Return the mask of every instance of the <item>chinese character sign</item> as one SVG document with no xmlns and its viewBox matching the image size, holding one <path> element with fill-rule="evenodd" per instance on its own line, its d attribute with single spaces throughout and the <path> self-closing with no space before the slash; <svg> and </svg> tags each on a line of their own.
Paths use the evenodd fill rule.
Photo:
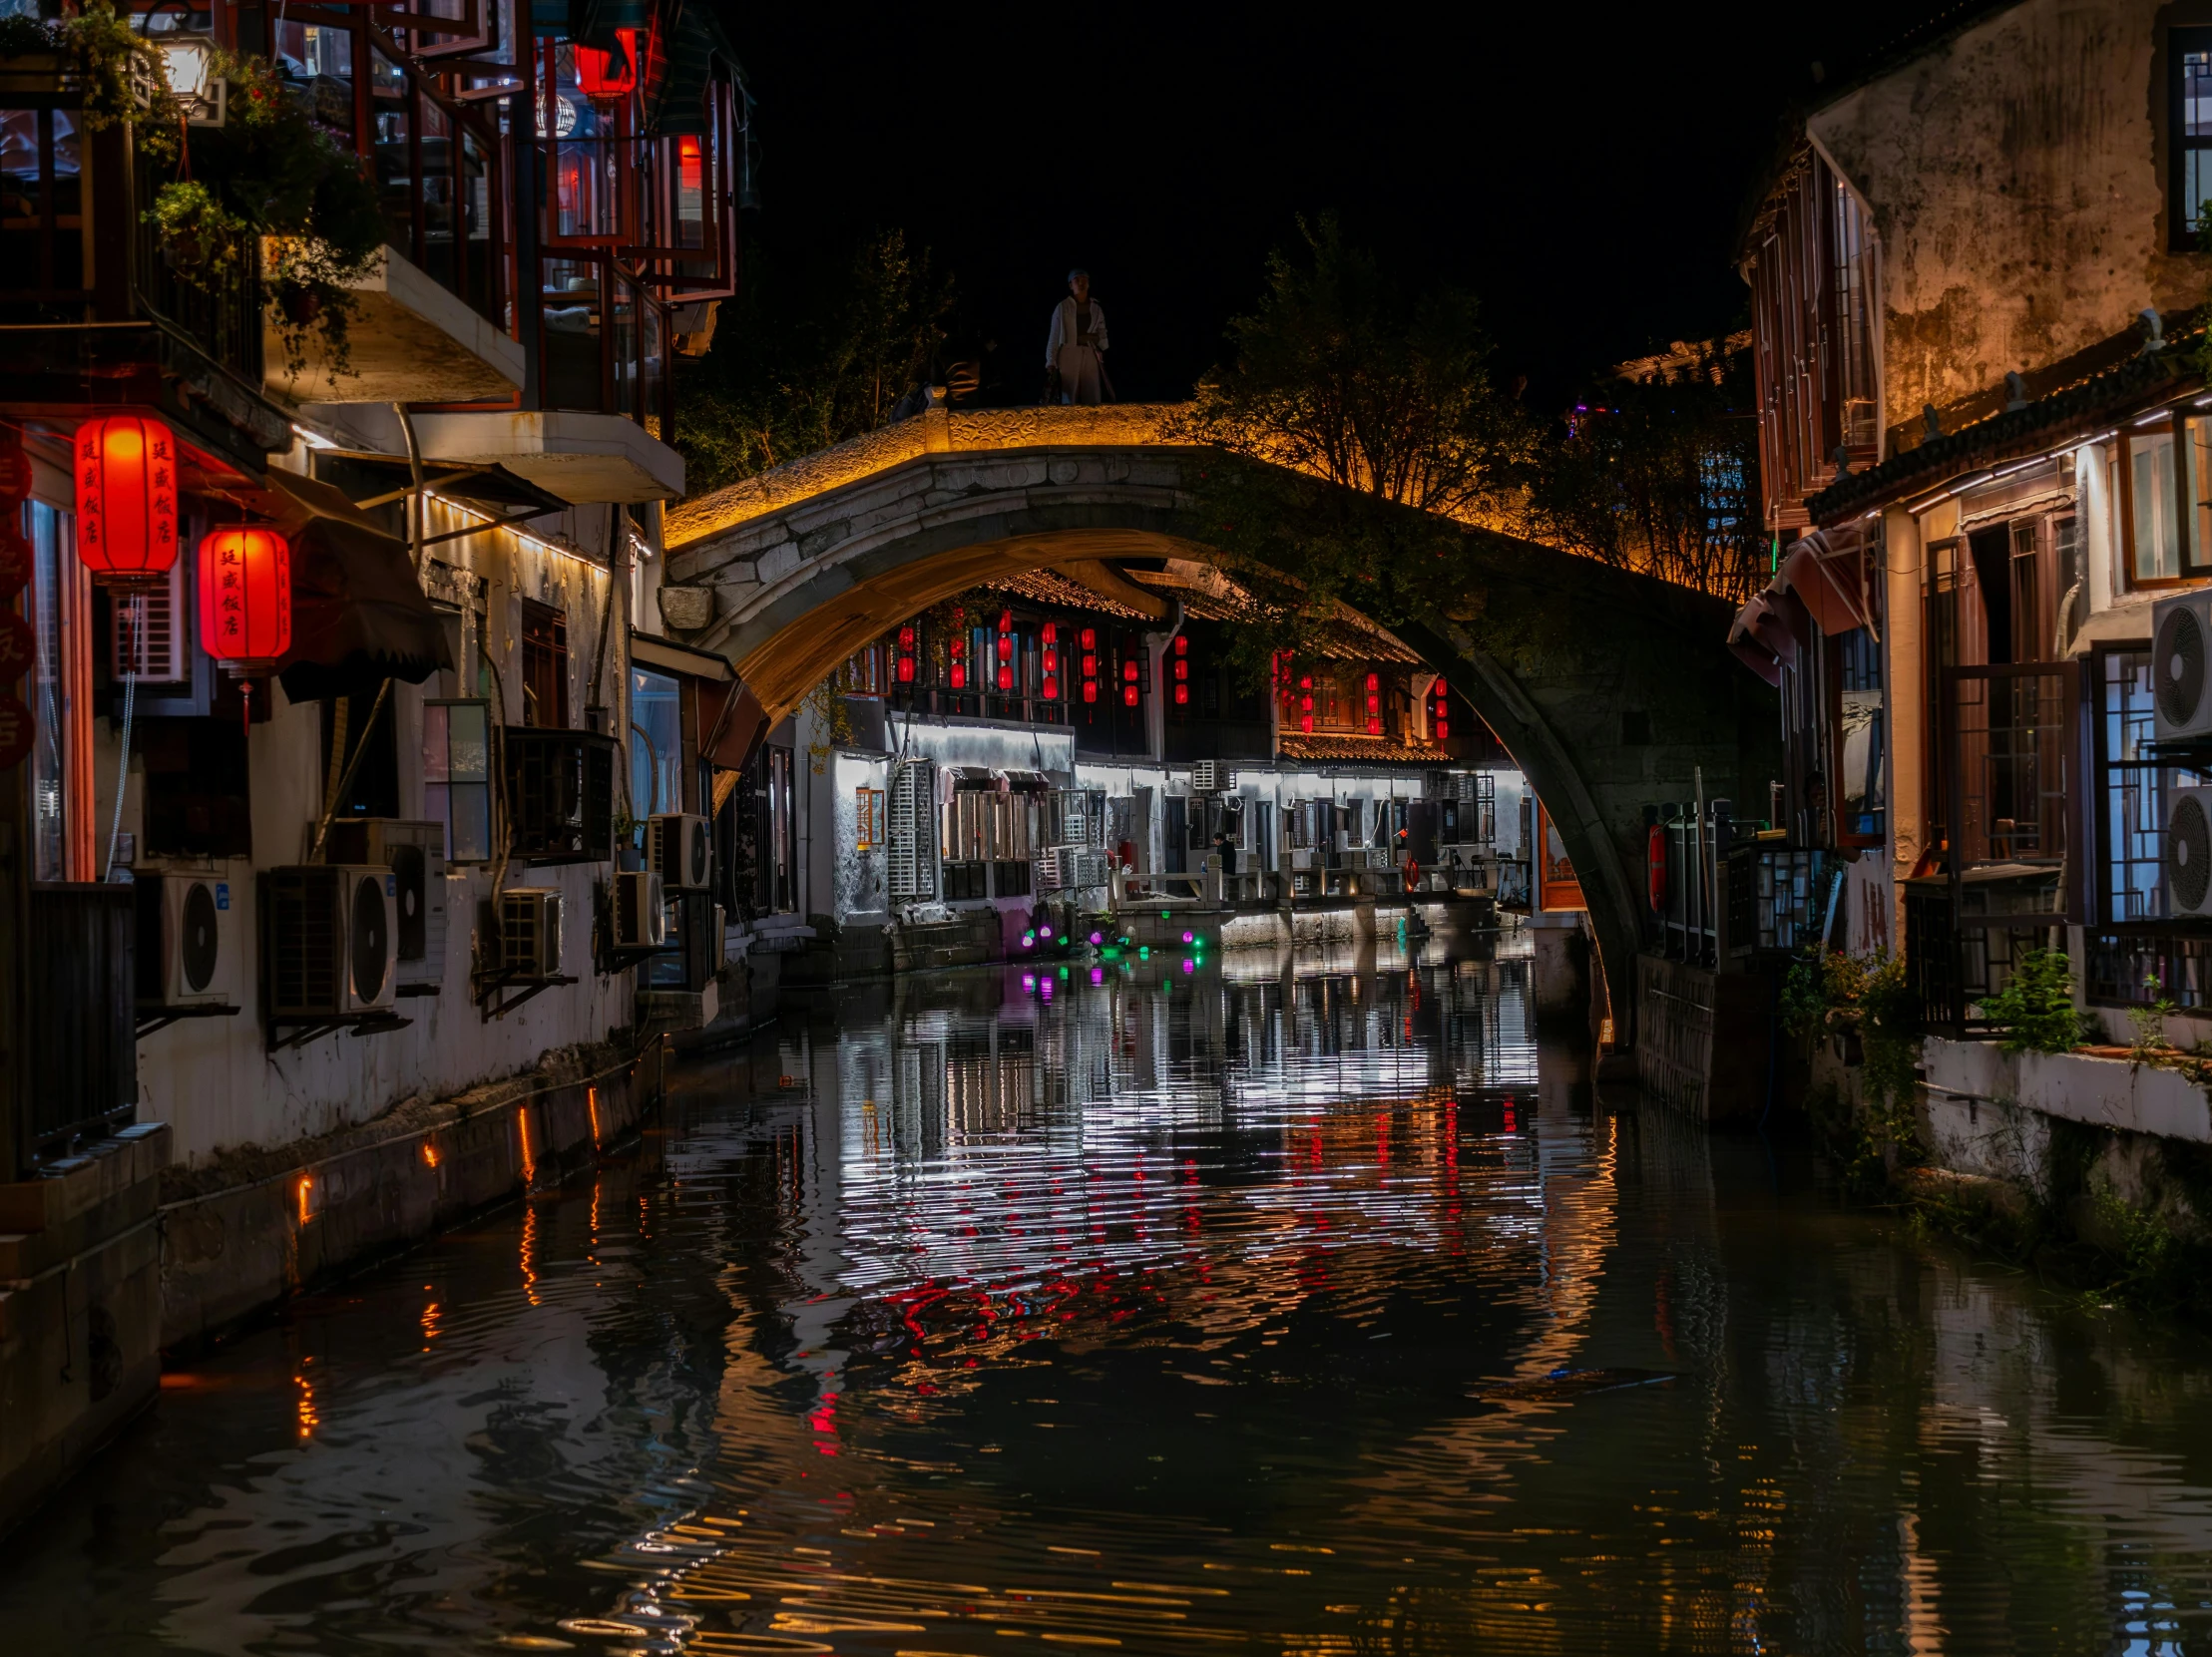
<svg viewBox="0 0 2212 1657">
<path fill-rule="evenodd" d="M 95 576 L 127 581 L 166 575 L 177 559 L 179 476 L 177 441 L 167 424 L 153 417 L 125 413 L 86 421 L 74 438 L 78 557 Z"/>
</svg>

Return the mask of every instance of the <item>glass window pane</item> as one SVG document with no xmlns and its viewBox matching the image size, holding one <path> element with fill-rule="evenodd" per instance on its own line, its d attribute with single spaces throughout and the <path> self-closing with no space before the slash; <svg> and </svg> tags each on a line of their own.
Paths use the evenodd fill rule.
<svg viewBox="0 0 2212 1657">
<path fill-rule="evenodd" d="M 2132 476 L 2134 523 L 2134 575 L 2137 580 L 2171 579 L 2181 575 L 2174 519 L 2175 483 L 2173 438 L 2169 433 L 2131 439 L 2129 445 Z"/>
<path fill-rule="evenodd" d="M 338 138 L 345 149 L 353 150 L 355 133 L 354 74 L 351 29 L 345 26 L 279 20 L 274 27 L 277 75 L 288 84 L 290 95 L 319 126 Z"/>
</svg>

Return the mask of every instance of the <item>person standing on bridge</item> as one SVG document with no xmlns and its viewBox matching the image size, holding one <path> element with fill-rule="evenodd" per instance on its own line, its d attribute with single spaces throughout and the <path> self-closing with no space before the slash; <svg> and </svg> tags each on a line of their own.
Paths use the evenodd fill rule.
<svg viewBox="0 0 2212 1657">
<path fill-rule="evenodd" d="M 1062 300 L 1054 312 L 1046 347 L 1047 402 L 1095 405 L 1114 398 L 1105 364 L 1107 336 L 1103 310 L 1091 299 L 1089 271 L 1077 267 L 1069 273 L 1070 296 Z"/>
</svg>

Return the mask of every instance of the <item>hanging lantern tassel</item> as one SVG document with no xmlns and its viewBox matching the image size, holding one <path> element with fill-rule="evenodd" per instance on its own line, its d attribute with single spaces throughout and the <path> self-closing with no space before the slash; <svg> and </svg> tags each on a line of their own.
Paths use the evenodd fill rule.
<svg viewBox="0 0 2212 1657">
<path fill-rule="evenodd" d="M 289 545 L 282 535 L 264 526 L 234 526 L 214 531 L 200 541 L 197 557 L 198 621 L 201 646 L 240 680 L 241 715 L 250 734 L 252 676 L 268 674 L 291 647 L 291 591 Z"/>
</svg>

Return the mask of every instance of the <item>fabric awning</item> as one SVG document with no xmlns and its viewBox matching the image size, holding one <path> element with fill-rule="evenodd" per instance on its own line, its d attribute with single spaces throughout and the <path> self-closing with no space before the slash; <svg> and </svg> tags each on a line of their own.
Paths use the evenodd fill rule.
<svg viewBox="0 0 2212 1657">
<path fill-rule="evenodd" d="M 292 649 L 278 665 L 278 677 L 293 702 L 373 692 L 385 678 L 419 684 L 434 671 L 453 666 L 444 626 L 416 577 L 408 548 L 355 513 L 343 494 L 319 482 L 272 470 L 269 503 L 292 548 Z"/>
<path fill-rule="evenodd" d="M 1863 525 L 1856 523 L 1812 532 L 1795 543 L 1779 573 L 1777 585 L 1795 595 L 1824 634 L 1834 635 L 1870 625 L 1873 602 Z"/>
<path fill-rule="evenodd" d="M 1751 599 L 1738 614 L 1731 626 L 1727 646 L 1769 685 L 1779 687 L 1783 668 L 1796 666 L 1798 647 L 1788 609 L 1792 602 L 1789 595 L 1771 587 Z"/>
</svg>

